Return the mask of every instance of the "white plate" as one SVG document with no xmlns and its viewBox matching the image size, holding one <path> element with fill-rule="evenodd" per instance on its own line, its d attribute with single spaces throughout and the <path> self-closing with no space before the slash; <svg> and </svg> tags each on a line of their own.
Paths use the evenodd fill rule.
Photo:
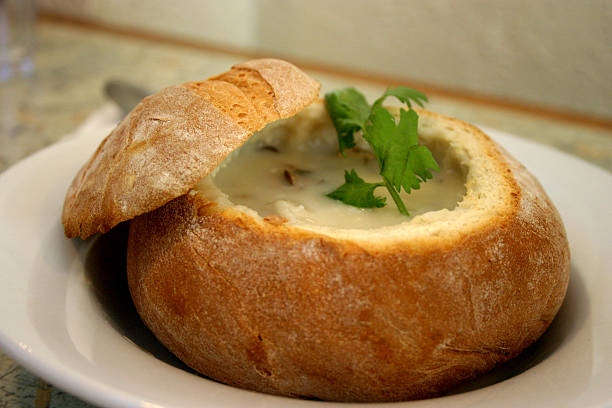
<svg viewBox="0 0 612 408">
<path fill-rule="evenodd" d="M 121 241 L 126 238 L 123 228 L 85 242 L 64 239 L 60 222 L 61 207 L 66 189 L 77 169 L 98 144 L 98 137 L 82 137 L 52 146 L 15 166 L 0 176 L 0 347 L 26 368 L 55 385 L 94 404 L 112 407 L 229 407 L 259 406 L 282 407 L 332 407 L 340 404 L 290 399 L 236 389 L 192 374 L 157 343 L 136 316 L 126 291 Z M 572 278 L 566 300 L 557 318 L 542 339 L 511 363 L 445 397 L 429 400 L 399 403 L 399 407 L 504 407 L 527 406 L 550 407 L 612 407 L 612 284 L 612 175 L 563 153 L 490 129 L 491 134 L 538 176 L 560 211 L 568 231 L 572 254 Z"/>
</svg>

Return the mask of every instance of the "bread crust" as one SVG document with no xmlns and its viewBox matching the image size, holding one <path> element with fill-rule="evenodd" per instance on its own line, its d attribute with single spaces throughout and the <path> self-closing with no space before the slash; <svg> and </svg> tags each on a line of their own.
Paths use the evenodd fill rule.
<svg viewBox="0 0 612 408">
<path fill-rule="evenodd" d="M 233 207 L 223 208 L 197 192 L 184 195 L 156 210 L 138 217 L 131 222 L 128 249 L 128 280 L 135 306 L 148 327 L 179 358 L 203 374 L 227 384 L 274 394 L 340 401 L 393 401 L 432 397 L 519 354 L 546 330 L 562 303 L 569 281 L 569 249 L 562 221 L 540 184 L 528 171 L 479 130 L 464 123 L 427 112 L 419 113 L 428 120 L 441 123 L 440 128 L 457 127 L 476 148 L 465 145 L 468 172 L 480 168 L 492 169 L 500 181 L 501 201 L 475 222 L 430 233 L 420 233 L 418 220 L 406 227 L 418 232 L 405 237 L 393 235 L 393 239 L 363 239 L 254 217 Z M 476 196 L 468 176 L 466 197 Z"/>
<path fill-rule="evenodd" d="M 107 231 L 118 223 L 152 210 L 189 191 L 197 181 L 213 170 L 223 159 L 268 122 L 289 116 L 302 109 L 318 98 L 319 84 L 290 63 L 273 59 L 261 59 L 234 66 L 231 70 L 215 79 L 169 87 L 145 99 L 125 117 L 105 139 L 97 150 L 76 176 L 68 190 L 64 204 L 62 219 L 66 236 L 70 238 L 79 236 L 83 239 L 92 234 Z M 252 92 L 252 84 L 259 84 L 257 95 Z M 224 80 L 224 75 L 237 81 Z"/>
</svg>

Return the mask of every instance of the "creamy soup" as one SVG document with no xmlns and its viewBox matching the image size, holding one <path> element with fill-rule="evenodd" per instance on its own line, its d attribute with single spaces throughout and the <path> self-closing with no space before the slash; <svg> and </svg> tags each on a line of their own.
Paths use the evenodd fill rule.
<svg viewBox="0 0 612 408">
<path fill-rule="evenodd" d="M 214 174 L 214 182 L 228 197 L 235 204 L 246 206 L 256 211 L 263 217 L 273 215 L 284 217 L 293 222 L 313 224 L 341 228 L 353 228 L 366 229 L 398 224 L 410 220 L 407 216 L 400 214 L 395 204 L 385 188 L 381 186 L 374 191 L 375 195 L 386 197 L 386 206 L 381 208 L 365 209 L 350 206 L 325 196 L 344 183 L 344 170 L 355 169 L 361 178 L 368 182 L 381 182 L 377 160 L 373 153 L 365 148 L 346 151 L 345 157 L 339 154 L 335 138 L 314 135 L 310 138 L 274 138 L 255 135 L 251 140 L 228 158 Z M 411 217 L 425 212 L 454 208 L 465 193 L 464 178 L 460 171 L 452 166 L 446 166 L 439 172 L 433 172 L 434 178 L 422 184 L 420 190 L 412 190 L 409 194 L 402 191 L 401 196 Z"/>
</svg>

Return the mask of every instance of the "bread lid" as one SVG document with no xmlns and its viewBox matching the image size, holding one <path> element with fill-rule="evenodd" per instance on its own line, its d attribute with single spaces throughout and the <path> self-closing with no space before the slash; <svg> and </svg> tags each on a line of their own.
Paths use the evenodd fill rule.
<svg viewBox="0 0 612 408">
<path fill-rule="evenodd" d="M 153 210 L 186 193 L 202 178 L 209 174 L 233 151 L 239 147 L 254 133 L 273 121 L 294 115 L 317 99 L 320 85 L 291 63 L 275 59 L 257 59 L 233 66 L 229 71 L 205 81 L 191 82 L 169 87 L 141 101 L 102 142 L 94 154 L 77 174 L 68 190 L 64 204 L 62 219 L 66 236 L 70 238 L 78 236 L 84 239 L 97 232 L 106 232 L 119 223 Z"/>
</svg>

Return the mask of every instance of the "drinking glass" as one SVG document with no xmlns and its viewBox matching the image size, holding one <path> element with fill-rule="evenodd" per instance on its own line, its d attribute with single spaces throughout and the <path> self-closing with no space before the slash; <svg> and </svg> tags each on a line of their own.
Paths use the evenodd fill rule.
<svg viewBox="0 0 612 408">
<path fill-rule="evenodd" d="M 0 0 L 0 81 L 6 81 L 14 77 L 22 75 L 25 76 L 32 74 L 34 67 L 33 63 L 34 41 L 35 8 L 34 0 Z"/>
</svg>

